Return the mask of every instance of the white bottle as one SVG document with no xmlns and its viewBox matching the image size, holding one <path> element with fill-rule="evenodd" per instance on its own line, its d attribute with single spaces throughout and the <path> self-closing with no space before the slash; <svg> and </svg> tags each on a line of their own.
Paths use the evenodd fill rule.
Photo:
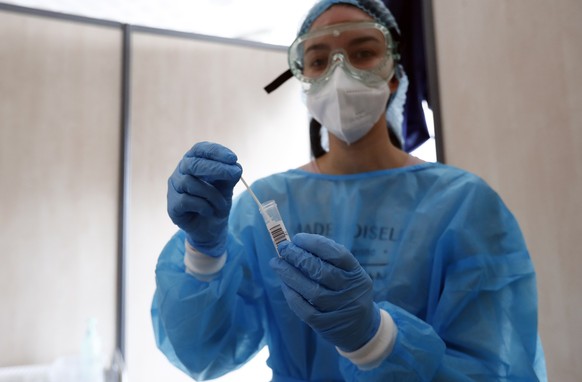
<svg viewBox="0 0 582 382">
<path fill-rule="evenodd" d="M 81 349 L 81 382 L 104 382 L 104 374 L 103 359 L 100 339 L 97 330 L 97 321 L 94 317 L 88 320 L 88 321 L 86 330 Z"/>
</svg>

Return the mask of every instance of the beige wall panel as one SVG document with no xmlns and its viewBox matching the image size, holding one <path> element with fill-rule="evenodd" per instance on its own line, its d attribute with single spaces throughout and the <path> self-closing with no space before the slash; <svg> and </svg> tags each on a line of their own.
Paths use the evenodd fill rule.
<svg viewBox="0 0 582 382">
<path fill-rule="evenodd" d="M 115 332 L 115 302 L 119 129 L 119 99 L 121 36 L 119 30 L 7 12 L 0 12 L 0 240 L 2 247 L 0 273 L 0 366 L 53 362 L 58 357 L 79 354 L 87 318 L 94 317 L 98 319 L 104 350 L 110 354 L 114 346 Z"/>
<path fill-rule="evenodd" d="M 150 315 L 150 308 L 155 286 L 154 268 L 160 251 L 176 229 L 166 214 L 166 182 L 184 153 L 197 141 L 210 140 L 224 144 L 237 153 L 244 170 L 245 179 L 250 182 L 262 176 L 300 166 L 309 160 L 309 148 L 307 120 L 298 85 L 293 79 L 268 96 L 262 88 L 287 68 L 285 51 L 279 50 L 267 50 L 227 44 L 140 33 L 135 33 L 132 42 L 133 49 L 131 158 L 132 168 L 129 243 L 127 313 L 127 355 L 130 379 L 140 381 L 150 380 L 185 381 L 191 380 L 169 363 L 155 345 Z M 247 380 L 270 381 L 270 373 L 264 363 L 266 356 L 264 352 L 246 367 L 220 381 Z M 242 191 L 240 184 L 234 193 Z"/>
<path fill-rule="evenodd" d="M 579 275 L 582 265 L 580 245 L 582 206 L 582 44 L 582 2 L 575 0 L 544 1 L 540 0 L 495 0 L 485 1 L 445 0 L 433 2 L 435 17 L 445 155 L 447 162 L 472 171 L 486 179 L 501 195 L 520 222 L 538 273 L 541 333 L 546 353 L 550 380 L 561 381 L 582 380 L 582 367 L 576 357 L 582 353 L 582 280 Z"/>
</svg>

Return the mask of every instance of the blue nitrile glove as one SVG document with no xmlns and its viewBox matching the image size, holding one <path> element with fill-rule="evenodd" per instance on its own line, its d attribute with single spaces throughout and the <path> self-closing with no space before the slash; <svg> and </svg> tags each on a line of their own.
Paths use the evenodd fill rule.
<svg viewBox="0 0 582 382">
<path fill-rule="evenodd" d="M 233 188 L 239 180 L 242 174 L 242 167 L 237 162 L 237 156 L 230 150 L 218 144 L 207 142 L 201 142 L 193 146 L 183 157 L 168 181 L 168 214 L 175 224 L 187 233 L 187 241 L 197 250 L 207 255 L 216 257 L 221 255 L 225 252 L 226 244 L 228 217 L 232 203 Z"/>
<path fill-rule="evenodd" d="M 355 351 L 367 343 L 377 332 L 380 322 L 380 312 L 373 300 L 372 280 L 352 254 L 343 246 L 325 237 L 313 234 L 299 233 L 289 242 L 284 242 L 279 245 L 280 257 L 274 257 L 269 264 L 278 274 L 282 281 L 282 290 L 289 306 L 294 313 L 329 342 L 346 352 Z"/>
</svg>

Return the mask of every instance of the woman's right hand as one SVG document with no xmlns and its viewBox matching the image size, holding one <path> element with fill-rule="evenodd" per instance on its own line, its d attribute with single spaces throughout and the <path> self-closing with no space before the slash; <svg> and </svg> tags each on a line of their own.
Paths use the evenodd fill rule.
<svg viewBox="0 0 582 382">
<path fill-rule="evenodd" d="M 229 149 L 219 144 L 208 142 L 201 142 L 194 145 L 183 157 L 168 181 L 167 206 L 169 215 L 172 221 L 187 234 L 187 240 L 192 247 L 204 254 L 215 257 L 221 256 L 226 250 L 227 227 L 233 192 L 234 187 L 241 177 L 242 173 L 242 167 L 237 161 L 237 156 Z"/>
</svg>

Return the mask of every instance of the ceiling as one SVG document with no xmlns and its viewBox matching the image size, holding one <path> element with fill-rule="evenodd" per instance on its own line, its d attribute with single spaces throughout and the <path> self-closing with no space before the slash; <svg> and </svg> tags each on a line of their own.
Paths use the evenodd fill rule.
<svg viewBox="0 0 582 382">
<path fill-rule="evenodd" d="M 266 0 L 15 0 L 2 2 L 16 5 L 131 24 L 215 36 L 248 40 L 270 44 L 288 46 L 293 40 L 300 23 L 315 0 L 290 0 L 286 1 Z"/>
</svg>

